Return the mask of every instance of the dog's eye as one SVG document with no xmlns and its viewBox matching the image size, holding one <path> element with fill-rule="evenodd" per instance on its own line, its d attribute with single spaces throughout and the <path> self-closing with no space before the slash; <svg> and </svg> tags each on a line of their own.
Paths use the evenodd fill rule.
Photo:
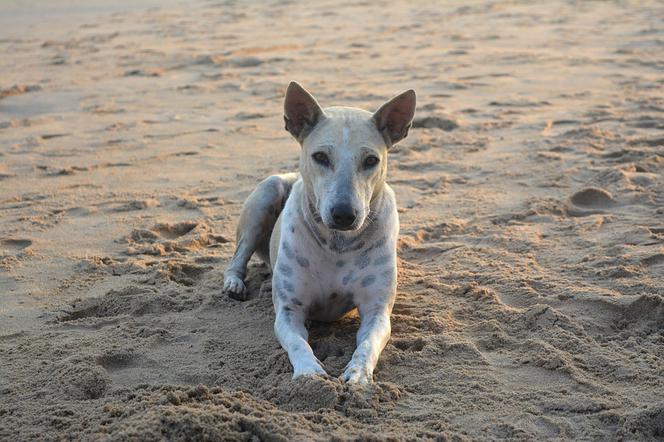
<svg viewBox="0 0 664 442">
<path fill-rule="evenodd" d="M 371 155 L 366 158 L 363 163 L 364 169 L 369 169 L 375 167 L 379 162 L 379 161 L 378 157 Z"/>
<path fill-rule="evenodd" d="M 323 152 L 317 152 L 312 155 L 313 160 L 317 163 L 323 166 L 328 167 L 329 167 L 330 163 L 330 162 L 329 158 L 327 154 Z"/>
</svg>

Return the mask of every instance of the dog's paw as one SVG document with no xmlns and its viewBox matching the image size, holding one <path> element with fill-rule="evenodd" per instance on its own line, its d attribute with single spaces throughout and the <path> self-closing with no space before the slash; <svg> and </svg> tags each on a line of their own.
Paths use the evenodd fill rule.
<svg viewBox="0 0 664 442">
<path fill-rule="evenodd" d="M 227 294 L 230 297 L 237 300 L 244 301 L 248 298 L 247 297 L 246 286 L 241 278 L 233 274 L 225 274 L 224 279 L 223 292 Z"/>
<path fill-rule="evenodd" d="M 310 362 L 297 367 L 294 371 L 293 375 L 293 379 L 303 376 L 311 376 L 316 375 L 327 376 L 327 373 L 320 364 L 315 361 Z"/>
<path fill-rule="evenodd" d="M 359 384 L 366 385 L 373 383 L 373 376 L 369 369 L 365 367 L 353 364 L 349 364 L 346 368 L 344 372 L 340 377 L 342 381 L 349 383 Z"/>
</svg>

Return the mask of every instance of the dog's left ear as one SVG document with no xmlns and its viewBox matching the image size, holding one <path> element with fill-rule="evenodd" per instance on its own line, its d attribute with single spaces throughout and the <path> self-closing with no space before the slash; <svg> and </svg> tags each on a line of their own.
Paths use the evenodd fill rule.
<svg viewBox="0 0 664 442">
<path fill-rule="evenodd" d="M 379 110 L 374 113 L 373 118 L 379 131 L 385 139 L 388 148 L 395 144 L 407 136 L 408 131 L 411 126 L 414 115 L 416 104 L 416 96 L 415 91 L 411 89 L 400 94 L 381 106 Z"/>
</svg>

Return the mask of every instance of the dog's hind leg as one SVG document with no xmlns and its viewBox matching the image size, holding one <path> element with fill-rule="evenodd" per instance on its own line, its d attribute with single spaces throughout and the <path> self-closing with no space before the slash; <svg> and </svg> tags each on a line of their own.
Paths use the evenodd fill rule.
<svg viewBox="0 0 664 442">
<path fill-rule="evenodd" d="M 224 282 L 223 291 L 233 298 L 240 300 L 246 300 L 246 288 L 244 282 L 248 263 L 252 255 L 256 252 L 263 259 L 269 262 L 269 242 L 272 231 L 289 195 L 293 184 L 298 178 L 299 174 L 291 173 L 292 174 L 273 175 L 262 181 L 250 195 L 244 203 L 238 224 L 236 235 L 236 251 L 224 273 Z"/>
</svg>

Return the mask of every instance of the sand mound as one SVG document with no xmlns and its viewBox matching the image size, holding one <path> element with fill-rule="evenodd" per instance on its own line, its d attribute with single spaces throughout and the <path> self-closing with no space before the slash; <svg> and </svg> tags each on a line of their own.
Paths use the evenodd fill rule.
<svg viewBox="0 0 664 442">
<path fill-rule="evenodd" d="M 188 389 L 167 386 L 133 391 L 125 400 L 107 404 L 104 408 L 106 415 L 101 426 L 92 431 L 98 435 L 106 433 L 114 440 L 190 440 L 194 439 L 217 440 L 252 440 L 285 441 L 297 439 L 318 440 L 357 438 L 370 440 L 376 437 L 376 433 L 354 429 L 350 421 L 337 415 L 323 405 L 318 412 L 292 413 L 281 411 L 268 402 L 255 399 L 250 395 L 242 392 L 228 393 L 221 389 L 200 385 Z M 323 379 L 310 379 L 298 385 L 298 390 L 291 397 L 300 393 L 304 394 L 307 386 L 315 388 L 307 393 L 311 405 L 317 401 L 315 395 L 323 391 L 314 386 L 326 383 Z M 324 389 L 329 392 L 322 395 L 328 398 L 330 389 Z"/>
</svg>

